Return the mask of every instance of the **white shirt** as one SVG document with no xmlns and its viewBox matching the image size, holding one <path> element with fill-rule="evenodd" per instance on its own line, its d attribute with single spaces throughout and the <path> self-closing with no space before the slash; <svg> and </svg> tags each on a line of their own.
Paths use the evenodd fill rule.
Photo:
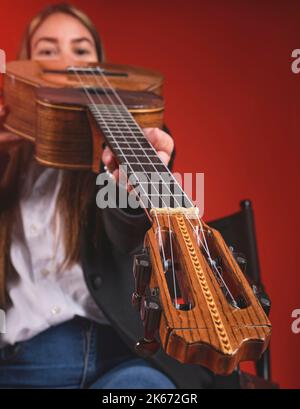
<svg viewBox="0 0 300 409">
<path fill-rule="evenodd" d="M 70 269 L 61 270 L 64 257 L 64 249 L 61 231 L 60 216 L 55 212 L 57 198 L 62 179 L 63 171 L 49 168 L 45 168 L 32 161 L 25 178 L 23 175 L 23 185 L 17 213 L 12 233 L 12 240 L 10 252 L 11 260 L 16 271 L 16 276 L 8 277 L 7 284 L 7 290 L 12 304 L 6 312 L 6 333 L 0 335 L 0 345 L 11 344 L 28 339 L 52 326 L 71 319 L 76 315 L 88 318 L 103 324 L 109 324 L 109 322 L 93 301 L 85 283 L 81 266 L 77 264 Z"/>
</svg>

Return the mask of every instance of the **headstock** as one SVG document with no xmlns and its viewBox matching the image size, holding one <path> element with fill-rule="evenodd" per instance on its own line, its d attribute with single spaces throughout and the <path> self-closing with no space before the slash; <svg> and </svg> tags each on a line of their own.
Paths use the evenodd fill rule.
<svg viewBox="0 0 300 409">
<path fill-rule="evenodd" d="M 157 335 L 159 334 L 161 345 L 167 354 L 183 363 L 190 363 L 204 365 L 218 374 L 230 374 L 241 360 L 257 360 L 268 345 L 271 329 L 269 321 L 247 280 L 219 232 L 207 226 L 198 216 L 197 208 L 151 209 L 153 223 L 145 238 L 145 249 L 143 255 L 137 256 L 135 262 L 136 291 L 133 297 L 133 302 L 140 311 L 145 327 L 145 337 L 137 345 L 137 351 L 145 356 L 155 353 L 159 346 Z"/>
</svg>

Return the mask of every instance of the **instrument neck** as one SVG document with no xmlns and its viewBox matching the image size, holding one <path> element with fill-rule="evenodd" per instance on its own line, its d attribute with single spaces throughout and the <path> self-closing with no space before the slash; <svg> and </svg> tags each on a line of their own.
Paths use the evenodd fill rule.
<svg viewBox="0 0 300 409">
<path fill-rule="evenodd" d="M 119 104 L 90 104 L 88 107 L 103 135 L 107 143 L 116 157 L 119 163 L 125 170 L 130 183 L 137 193 L 145 208 L 159 208 L 168 207 L 172 208 L 179 207 L 191 207 L 191 202 L 174 177 L 166 166 L 159 157 L 157 153 L 142 131 L 125 105 Z"/>
</svg>

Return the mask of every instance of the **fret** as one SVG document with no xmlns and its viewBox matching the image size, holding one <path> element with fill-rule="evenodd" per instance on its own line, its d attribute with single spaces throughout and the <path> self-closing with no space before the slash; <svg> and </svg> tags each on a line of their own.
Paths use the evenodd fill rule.
<svg viewBox="0 0 300 409">
<path fill-rule="evenodd" d="M 128 146 L 124 148 L 119 146 L 118 144 L 114 145 L 110 144 L 112 149 L 117 153 L 124 153 L 125 155 L 134 153 L 136 155 L 140 155 L 150 157 L 156 157 L 157 155 L 156 151 L 155 151 L 151 148 L 143 148 L 145 149 L 139 148 L 129 148 Z"/>
<path fill-rule="evenodd" d="M 111 116 L 107 117 L 101 116 L 102 115 L 97 115 L 95 114 L 94 116 L 97 121 L 98 122 L 102 122 L 105 124 L 112 124 L 117 123 L 123 126 L 130 127 L 135 129 L 139 129 L 137 125 L 133 123 L 129 122 L 123 118 L 112 118 Z"/>
<path fill-rule="evenodd" d="M 99 125 L 101 129 L 105 129 L 109 131 L 115 130 L 118 131 L 125 133 L 129 135 L 140 137 L 145 137 L 144 134 L 137 129 L 132 129 L 128 127 L 124 126 L 119 126 L 115 125 L 107 126 L 106 124 L 100 125 L 99 123 Z"/>
<path fill-rule="evenodd" d="M 151 181 L 143 182 L 144 181 L 136 183 L 141 186 L 146 192 L 151 191 L 161 192 L 168 191 L 169 193 L 176 194 L 185 194 L 180 185 L 175 183 L 167 183 L 161 180 L 162 181 L 155 182 Z"/>
<path fill-rule="evenodd" d="M 96 116 L 101 117 L 103 116 L 111 118 L 120 118 L 124 119 L 129 120 L 134 123 L 134 120 L 132 120 L 132 117 L 130 113 L 126 113 L 119 110 L 109 110 L 106 108 L 101 108 L 97 107 L 99 108 L 91 109 L 92 114 Z"/>
<path fill-rule="evenodd" d="M 130 165 L 148 165 L 152 162 L 135 162 L 137 163 L 133 162 L 130 161 Z"/>
<path fill-rule="evenodd" d="M 105 105 L 101 106 L 97 105 L 97 109 L 96 109 L 95 113 L 99 113 L 109 115 L 126 117 L 126 119 L 132 119 L 132 116 L 130 112 L 125 108 L 119 106 Z"/>
<path fill-rule="evenodd" d="M 148 164 L 155 163 L 151 161 L 146 155 L 138 155 L 136 154 L 132 151 L 130 151 L 130 154 L 126 154 L 122 149 L 122 151 L 118 153 L 116 149 L 114 149 L 114 153 L 115 153 L 119 156 L 123 156 L 127 158 L 132 164 L 137 164 L 141 163 L 142 160 L 147 161 Z M 162 161 L 158 162 L 161 163 L 161 162 Z M 148 161 L 146 160 L 149 159 Z"/>
<path fill-rule="evenodd" d="M 107 138 L 115 139 L 116 138 L 125 136 L 127 140 L 127 138 L 131 138 L 131 140 L 136 140 L 141 138 L 145 139 L 143 132 L 139 127 L 130 113 L 128 112 L 126 107 L 119 106 L 112 106 L 103 104 L 99 104 L 95 106 L 89 106 L 92 113 L 100 128 Z"/>
<path fill-rule="evenodd" d="M 110 120 L 120 120 L 124 122 L 126 120 L 123 116 L 118 113 L 118 114 L 109 113 L 101 112 L 96 112 L 92 115 L 94 115 L 94 117 L 101 120 L 101 119 Z"/>
<path fill-rule="evenodd" d="M 132 164 L 142 164 L 142 162 L 146 163 L 147 164 L 162 164 L 162 162 L 160 158 L 156 155 L 149 155 L 143 154 L 145 155 L 135 153 L 134 150 L 128 149 L 124 149 L 122 150 L 117 148 L 113 148 L 114 152 L 117 156 L 122 156 L 128 159 L 128 161 Z"/>
<path fill-rule="evenodd" d="M 174 177 L 163 163 L 132 116 L 124 106 L 120 105 L 98 104 L 89 108 L 103 133 L 107 142 L 117 157 L 121 165 L 126 166 L 127 175 L 140 200 L 146 208 L 155 207 L 159 208 L 166 207 L 174 208 L 179 207 L 190 207 L 191 202 Z"/>
<path fill-rule="evenodd" d="M 112 109 L 106 108 L 109 106 L 104 107 L 100 107 L 98 104 L 95 109 L 94 107 L 93 113 L 100 115 L 109 115 L 120 116 L 124 114 L 118 109 Z"/>
<path fill-rule="evenodd" d="M 122 155 L 126 155 L 126 157 L 129 156 L 136 156 L 135 151 L 135 149 L 131 149 L 127 147 L 128 148 L 121 149 L 123 148 L 117 148 L 119 147 L 115 148 L 113 146 L 114 153 Z"/>
<path fill-rule="evenodd" d="M 104 129 L 100 127 L 102 131 L 106 134 L 108 134 L 107 136 L 108 140 L 110 138 L 122 141 L 122 137 L 123 139 L 123 141 L 128 139 L 132 139 L 135 141 L 136 141 L 140 138 L 141 139 L 145 138 L 144 135 L 136 135 L 132 133 L 125 131 L 123 132 L 119 130 L 116 130 L 112 132 L 110 129 Z"/>
<path fill-rule="evenodd" d="M 110 144 L 113 149 L 116 150 L 123 151 L 124 153 L 128 153 L 124 151 L 131 151 L 131 149 L 138 154 L 145 152 L 148 155 L 156 151 L 152 148 L 142 148 L 131 146 L 135 143 L 126 143 L 126 146 L 120 145 L 124 143 L 123 142 L 119 143 L 115 142 L 111 142 Z"/>
<path fill-rule="evenodd" d="M 123 120 L 118 120 L 120 119 L 115 120 L 107 119 L 109 120 L 104 120 L 101 118 L 97 118 L 97 122 L 102 126 L 103 125 L 112 126 L 110 125 L 125 126 L 127 127 L 127 124 L 123 122 L 125 121 Z"/>
<path fill-rule="evenodd" d="M 130 129 L 141 132 L 141 131 L 137 124 L 129 123 L 125 120 L 122 118 L 109 118 L 97 117 L 95 114 L 94 116 L 95 118 L 98 123 L 103 122 L 103 124 L 113 124 L 118 123 L 118 124 Z"/>
<path fill-rule="evenodd" d="M 98 125 L 102 128 L 106 128 L 109 130 L 117 129 L 122 131 L 131 133 L 132 134 L 136 134 L 144 136 L 144 135 L 140 130 L 136 128 L 132 128 L 128 127 L 124 124 L 120 125 L 116 124 L 115 121 L 111 124 L 109 124 L 106 122 L 100 123 L 100 121 L 97 121 Z"/>
<path fill-rule="evenodd" d="M 108 127 L 100 126 L 100 128 L 107 136 L 112 138 L 121 137 L 130 137 L 136 139 L 140 138 L 141 136 L 142 135 L 132 132 L 131 132 L 128 130 L 123 129 L 116 127 Z"/>
<path fill-rule="evenodd" d="M 134 170 L 134 172 L 139 182 L 145 182 L 145 175 L 147 176 L 148 180 L 156 181 L 160 181 L 161 179 L 170 181 L 170 179 L 174 180 L 174 183 L 178 183 L 177 182 L 172 174 L 168 172 L 164 164 L 164 170 L 159 173 L 158 173 L 154 167 L 156 165 L 150 166 L 152 168 L 151 171 L 144 172 L 142 169 L 142 171 L 138 171 Z M 139 180 L 138 177 L 142 177 Z"/>
<path fill-rule="evenodd" d="M 184 203 L 185 197 L 184 199 L 184 195 L 180 195 L 158 194 L 146 194 L 142 192 L 139 192 L 139 197 L 142 197 L 149 198 L 152 202 L 156 199 L 161 199 L 161 202 L 165 202 L 165 203 L 173 201 L 171 202 L 175 203 L 180 204 L 180 205 Z"/>
<path fill-rule="evenodd" d="M 132 130 L 127 128 L 119 127 L 118 127 L 114 125 L 113 126 L 99 125 L 102 130 L 105 131 L 112 132 L 113 134 L 118 133 L 122 136 L 122 135 L 127 136 L 133 136 L 138 138 L 140 137 L 145 138 L 144 134 L 140 132 L 137 130 Z"/>
<path fill-rule="evenodd" d="M 121 112 L 120 111 L 116 112 L 110 111 L 106 112 L 100 109 L 97 110 L 92 110 L 93 115 L 95 119 L 99 122 L 106 124 L 110 123 L 110 124 L 118 122 L 120 124 L 129 128 L 130 128 L 141 131 L 139 127 L 130 113 L 126 113 L 125 111 Z"/>
<path fill-rule="evenodd" d="M 120 120 L 120 119 L 124 120 L 125 119 L 123 115 L 118 112 L 115 113 L 102 111 L 100 110 L 98 110 L 93 112 L 93 115 L 97 118 L 117 119 Z"/>
<path fill-rule="evenodd" d="M 149 154 L 151 155 L 144 154 L 141 152 L 138 154 L 134 152 L 136 151 L 129 149 L 121 150 L 121 154 L 123 152 L 126 156 L 127 157 L 132 157 L 137 159 L 138 161 L 141 160 L 149 159 L 149 162 L 147 163 L 162 163 L 161 159 L 157 155 L 153 154 Z M 127 150 L 131 153 L 128 153 L 128 154 L 123 151 Z M 151 162 L 154 161 L 156 162 Z"/>
<path fill-rule="evenodd" d="M 125 142 L 131 146 L 133 142 L 137 143 L 138 139 L 137 137 L 131 136 L 124 136 L 123 134 L 121 135 L 105 135 L 108 142 L 110 144 L 114 142 L 117 144 L 118 144 L 121 142 Z M 128 146 L 127 147 L 128 149 Z"/>
<path fill-rule="evenodd" d="M 143 149 L 147 148 L 150 149 L 156 153 L 156 150 L 150 144 L 148 140 L 147 140 L 144 135 L 144 138 L 139 139 L 137 143 L 136 141 L 136 145 L 134 142 L 131 142 L 131 145 L 132 147 L 137 146 L 137 148 Z"/>
<path fill-rule="evenodd" d="M 144 148 L 140 146 L 140 144 L 136 142 L 132 142 L 130 143 L 122 141 L 120 142 L 111 141 L 110 144 L 112 148 L 121 149 L 125 150 L 131 148 L 135 150 L 133 151 L 141 151 L 152 152 L 156 152 L 153 147 L 149 147 L 149 144 L 144 147 Z"/>
<path fill-rule="evenodd" d="M 89 104 L 89 109 L 93 112 L 98 112 L 104 110 L 113 111 L 111 110 L 117 111 L 115 110 L 121 111 L 122 105 L 114 104 L 115 105 L 107 104 Z"/>
<path fill-rule="evenodd" d="M 147 139 L 143 136 L 143 138 L 138 139 L 134 141 L 127 141 L 125 137 L 125 140 L 121 138 L 117 138 L 114 140 L 110 140 L 110 144 L 114 145 L 118 144 L 121 148 L 128 148 L 130 145 L 130 148 L 134 148 L 143 150 L 146 149 L 150 149 L 155 152 L 156 152 L 154 148 L 150 145 Z M 124 146 L 125 143 L 128 146 Z"/>
<path fill-rule="evenodd" d="M 133 187 L 136 187 L 149 197 L 153 203 L 154 197 L 157 200 L 158 197 L 162 197 L 165 202 L 167 199 L 171 201 L 169 207 L 174 207 L 174 203 L 175 204 L 182 207 L 190 207 L 191 203 L 189 198 L 175 179 L 173 179 L 170 183 L 166 183 L 164 180 L 158 181 L 154 181 L 149 177 L 149 181 L 141 181 L 137 179 L 134 184 L 132 182 Z M 158 207 L 161 207 L 161 203 L 156 203 Z M 153 174 L 156 180 L 157 180 L 157 174 Z M 168 178 L 173 177 L 172 175 L 168 174 Z"/>
<path fill-rule="evenodd" d="M 104 115 L 112 117 L 116 117 L 123 118 L 132 122 L 132 123 L 136 123 L 135 122 L 131 114 L 127 109 L 127 108 L 120 105 L 98 104 L 94 105 L 90 104 L 89 108 L 94 115 Z"/>
<path fill-rule="evenodd" d="M 184 207 L 189 207 L 190 205 L 186 199 L 187 198 L 183 195 L 169 195 L 151 194 L 149 195 L 139 191 L 138 192 L 137 194 L 139 198 L 143 203 L 146 208 L 152 207 L 157 208 L 167 207 L 171 208 Z"/>
<path fill-rule="evenodd" d="M 136 129 L 140 129 L 136 123 L 125 118 L 120 116 L 103 115 L 99 114 L 93 114 L 93 115 L 97 121 L 101 121 L 107 123 L 111 122 L 110 123 L 114 122 L 115 123 L 117 122 L 128 127 L 134 128 Z"/>
<path fill-rule="evenodd" d="M 140 185 L 144 186 L 152 184 L 154 187 L 155 183 L 162 183 L 165 185 L 169 183 L 171 178 L 172 179 L 171 184 L 177 183 L 172 174 L 167 172 L 160 172 L 160 173 L 153 171 L 154 169 L 153 168 L 151 172 L 141 171 L 135 171 L 134 167 L 131 167 L 131 164 L 127 164 L 130 166 L 127 170 L 127 174 L 131 176 L 131 183 L 134 185 Z"/>
<path fill-rule="evenodd" d="M 127 161 L 132 166 L 140 165 L 144 167 L 142 168 L 145 169 L 145 166 L 148 165 L 152 167 L 152 171 L 154 168 L 157 169 L 157 165 L 162 165 L 164 171 L 166 170 L 165 166 L 161 160 L 158 157 L 156 162 L 153 162 L 149 159 L 145 158 L 137 160 L 137 157 L 134 155 L 130 155 L 132 156 L 127 155 L 117 154 L 117 156 L 119 159 L 123 159 Z"/>
<path fill-rule="evenodd" d="M 150 195 L 170 196 L 178 197 L 182 196 L 187 197 L 185 193 L 181 189 L 181 188 L 175 190 L 171 187 L 166 184 L 160 184 L 160 185 L 152 183 L 149 181 L 148 183 L 144 182 L 145 183 L 137 183 L 133 186 L 140 186 L 143 191 Z"/>
<path fill-rule="evenodd" d="M 162 161 L 157 155 L 150 154 L 148 155 L 137 155 L 138 158 L 141 158 L 141 161 L 147 159 L 150 163 L 157 164 L 162 164 L 164 165 Z"/>
<path fill-rule="evenodd" d="M 141 172 L 141 173 L 145 172 L 146 173 L 150 173 L 154 171 L 159 172 L 164 172 L 166 171 L 166 167 L 162 164 L 148 164 L 144 165 L 134 164 L 131 163 L 131 165 L 132 169 L 136 172 Z"/>
<path fill-rule="evenodd" d="M 136 165 L 141 165 L 143 170 L 146 167 L 144 166 L 151 165 L 151 163 L 149 162 L 139 162 L 141 161 L 135 162 L 131 161 L 126 164 L 130 165 L 132 167 Z M 122 160 L 126 160 L 128 158 L 124 156 L 123 157 Z M 138 172 L 143 172 L 141 171 L 139 170 Z M 144 172 L 146 174 L 149 172 Z M 122 158 L 122 155 L 120 155 L 121 156 Z"/>
<path fill-rule="evenodd" d="M 103 132 L 108 134 L 108 137 L 115 138 L 118 140 L 117 138 L 120 137 L 125 137 L 123 138 L 128 139 L 130 138 L 136 140 L 145 138 L 144 137 L 144 135 L 139 134 L 131 132 L 127 131 L 129 130 L 124 130 L 116 129 L 114 130 L 110 128 L 111 129 L 104 129 L 101 127 L 100 127 Z"/>
</svg>

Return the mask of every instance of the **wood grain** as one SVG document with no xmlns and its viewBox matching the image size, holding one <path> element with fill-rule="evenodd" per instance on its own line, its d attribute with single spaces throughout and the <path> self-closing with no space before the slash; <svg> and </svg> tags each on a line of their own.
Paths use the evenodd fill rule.
<svg viewBox="0 0 300 409">
<path fill-rule="evenodd" d="M 99 158 L 104 140 L 100 128 L 96 129 L 95 124 L 88 112 L 87 105 L 91 103 L 83 91 L 75 76 L 71 74 L 62 74 L 44 73 L 43 68 L 59 69 L 64 68 L 57 62 L 38 63 L 33 61 L 15 61 L 7 64 L 7 72 L 4 78 L 3 90 L 5 103 L 10 110 L 4 125 L 6 129 L 34 143 L 36 159 L 44 166 L 78 170 L 83 169 L 99 171 Z M 163 123 L 164 102 L 160 94 L 162 93 L 163 77 L 157 72 L 134 67 L 106 64 L 101 66 L 110 72 L 127 72 L 127 77 L 108 77 L 111 85 L 118 88 L 118 93 L 141 128 L 151 127 L 162 127 Z M 104 83 L 99 78 L 83 76 L 86 85 L 101 87 Z M 112 102 L 103 94 L 100 100 L 108 104 Z M 96 104 L 100 101 L 99 95 L 95 94 L 93 98 Z"/>
<path fill-rule="evenodd" d="M 240 284 L 248 300 L 248 305 L 244 308 L 234 308 L 225 297 L 215 276 L 198 246 L 190 222 L 195 226 L 200 222 L 196 219 L 187 219 L 184 212 L 173 209 L 168 216 L 166 209 L 156 209 L 157 217 L 153 218 L 153 225 L 147 234 L 146 243 L 149 247 L 152 261 L 153 271 L 150 283 L 150 288 L 158 287 L 160 292 L 160 300 L 163 312 L 163 317 L 160 327 L 160 336 L 163 347 L 168 354 L 181 362 L 201 364 L 218 374 L 228 374 L 232 372 L 240 361 L 251 360 L 257 360 L 267 347 L 271 332 L 271 324 L 254 294 L 248 282 L 221 236 L 219 232 L 210 228 L 202 222 L 203 227 L 211 232 L 217 244 L 219 254 L 230 265 L 236 281 Z M 156 231 L 158 227 L 172 230 L 176 236 L 181 252 L 181 262 L 188 277 L 195 304 L 193 308 L 187 311 L 177 310 L 173 305 L 165 277 L 158 245 Z"/>
</svg>

